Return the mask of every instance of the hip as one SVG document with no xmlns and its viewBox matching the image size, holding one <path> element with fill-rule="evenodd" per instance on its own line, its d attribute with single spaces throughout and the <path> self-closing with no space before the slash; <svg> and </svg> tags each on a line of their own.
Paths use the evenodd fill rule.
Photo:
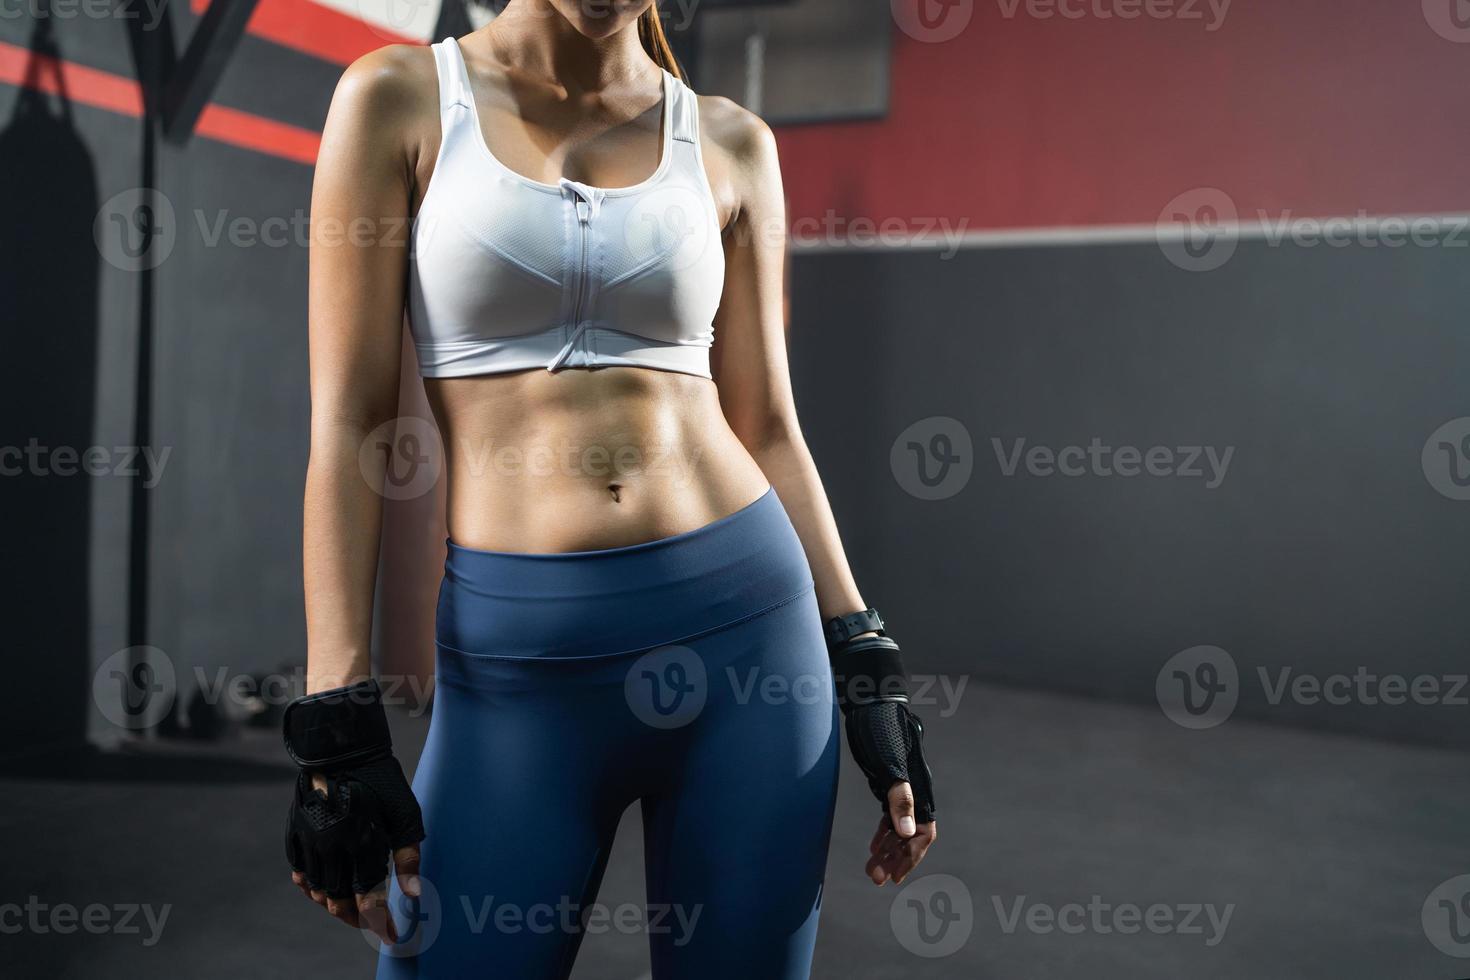
<svg viewBox="0 0 1470 980">
<path fill-rule="evenodd" d="M 437 610 L 436 637 L 441 652 L 476 658 L 573 660 L 614 657 L 693 639 L 726 630 L 809 596 L 814 584 L 801 544 L 774 489 L 769 487 L 755 501 L 695 529 L 636 544 L 603 549 L 555 553 L 502 552 L 471 548 L 449 541 Z"/>
</svg>

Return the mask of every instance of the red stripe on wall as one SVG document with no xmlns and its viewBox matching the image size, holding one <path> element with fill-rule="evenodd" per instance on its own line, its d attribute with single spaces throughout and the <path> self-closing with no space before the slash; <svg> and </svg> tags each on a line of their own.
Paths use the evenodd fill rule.
<svg viewBox="0 0 1470 980">
<path fill-rule="evenodd" d="M 319 133 L 212 103 L 203 110 L 196 126 L 196 133 L 221 142 L 309 165 L 315 164 L 321 137 Z"/>
<path fill-rule="evenodd" d="M 1027 9 L 1122 10 L 1123 3 L 962 2 L 944 7 L 929 0 L 899 0 L 954 14 L 972 10 L 970 22 L 953 40 L 926 44 L 894 29 L 890 113 L 879 121 L 777 128 L 792 218 L 851 218 L 964 221 L 969 229 L 1154 223 L 1173 197 L 1196 187 L 1218 187 L 1231 195 L 1243 220 L 1283 216 L 1466 212 L 1470 206 L 1470 43 L 1454 43 L 1432 29 L 1422 3 L 1373 0 L 1235 1 L 1216 30 L 1206 30 L 1213 2 L 1173 3 L 1174 9 L 1203 13 L 1207 20 L 1035 17 Z"/>
<path fill-rule="evenodd" d="M 260 0 L 246 27 L 250 34 L 329 62 L 346 65 L 372 50 L 395 43 L 422 44 L 420 39 L 407 36 L 308 0 Z M 191 0 L 191 8 L 198 14 L 209 8 L 209 0 Z"/>
<path fill-rule="evenodd" d="M 0 41 L 0 83 L 60 96 L 65 99 L 131 116 L 141 116 L 143 109 L 141 89 L 134 80 L 32 52 L 25 48 Z"/>
<path fill-rule="evenodd" d="M 0 82 L 58 96 L 68 101 L 135 117 L 142 117 L 143 103 L 140 86 L 135 80 L 40 54 L 0 41 Z M 315 162 L 320 142 L 320 133 L 211 103 L 204 110 L 196 126 L 196 133 L 219 142 L 310 165 Z"/>
</svg>

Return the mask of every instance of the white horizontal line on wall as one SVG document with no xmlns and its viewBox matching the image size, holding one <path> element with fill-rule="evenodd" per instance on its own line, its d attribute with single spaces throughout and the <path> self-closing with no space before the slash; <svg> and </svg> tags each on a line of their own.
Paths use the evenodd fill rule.
<svg viewBox="0 0 1470 980">
<path fill-rule="evenodd" d="M 1182 241 L 1198 231 L 1181 222 L 1162 222 L 1154 224 L 1131 224 L 971 230 L 946 234 L 922 233 L 906 237 L 895 233 L 824 237 L 798 236 L 790 239 L 791 250 L 805 253 L 827 253 L 851 251 L 947 251 L 970 249 L 1047 247 L 1087 245 L 1140 244 Z M 1470 212 L 1458 214 L 1422 214 L 1331 216 L 1283 216 L 1278 220 L 1224 222 L 1214 227 L 1213 234 L 1233 236 L 1236 241 L 1260 241 L 1292 236 L 1293 230 L 1307 229 L 1313 237 L 1321 237 L 1321 228 L 1351 228 L 1353 233 L 1405 235 L 1409 231 L 1436 236 L 1458 235 L 1462 247 L 1470 245 Z"/>
</svg>

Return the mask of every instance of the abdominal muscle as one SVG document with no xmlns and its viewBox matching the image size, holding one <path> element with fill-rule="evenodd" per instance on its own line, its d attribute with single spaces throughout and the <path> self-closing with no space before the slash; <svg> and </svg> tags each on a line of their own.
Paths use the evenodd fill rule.
<svg viewBox="0 0 1470 980">
<path fill-rule="evenodd" d="M 448 481 L 447 517 L 450 540 L 463 547 L 499 552 L 554 553 L 608 549 L 655 540 L 700 528 L 757 500 L 769 486 L 760 468 L 726 423 L 713 381 L 695 376 L 643 368 L 609 367 L 448 379 L 425 379 L 426 391 L 444 440 Z"/>
</svg>

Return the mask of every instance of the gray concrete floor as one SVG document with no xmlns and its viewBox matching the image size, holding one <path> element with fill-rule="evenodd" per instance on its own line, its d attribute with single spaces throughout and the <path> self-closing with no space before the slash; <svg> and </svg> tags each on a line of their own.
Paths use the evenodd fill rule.
<svg viewBox="0 0 1470 980">
<path fill-rule="evenodd" d="M 815 978 L 1247 978 L 1251 980 L 1450 978 L 1470 975 L 1470 962 L 1440 953 L 1425 935 L 1420 909 L 1437 884 L 1470 871 L 1470 781 L 1465 754 L 1233 720 L 1209 732 L 1178 729 L 1156 709 L 973 684 L 953 718 L 927 718 L 941 797 L 940 842 L 906 888 L 874 888 L 860 873 L 876 811 L 853 767 L 846 765 L 828 873 Z M 0 970 L 6 977 L 251 978 L 278 976 L 370 977 L 374 955 L 367 942 L 302 899 L 288 883 L 279 847 L 290 773 L 272 732 L 254 731 L 209 747 L 148 746 L 137 752 L 5 769 L 0 903 L 170 906 L 159 940 L 149 946 L 146 919 L 139 933 L 0 932 Z M 585 940 L 575 980 L 636 980 L 648 970 L 642 936 L 608 933 Z M 636 808 L 626 815 L 600 898 L 607 906 L 642 900 L 641 860 Z M 1131 906 L 1155 910 L 1159 931 L 1118 932 Z M 1162 926 L 1165 910 L 1179 924 L 1195 906 L 1231 916 L 1223 929 L 1202 910 L 1185 930 Z M 404 722 L 399 741 L 406 759 L 416 755 L 422 724 Z M 1048 909 L 1064 916 L 1068 929 L 1046 927 Z M 778 844 L 750 860 L 780 862 Z M 945 912 L 947 930 L 917 916 Z"/>
</svg>

